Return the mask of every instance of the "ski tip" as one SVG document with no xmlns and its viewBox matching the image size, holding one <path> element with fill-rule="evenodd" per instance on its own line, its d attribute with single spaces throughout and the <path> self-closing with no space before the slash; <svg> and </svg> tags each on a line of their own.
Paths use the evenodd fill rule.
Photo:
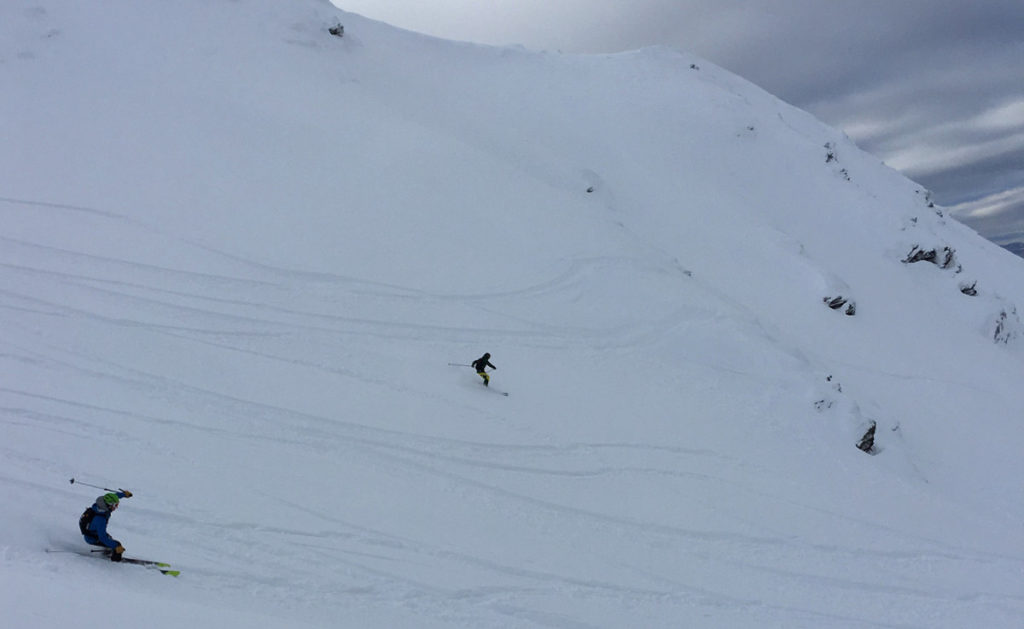
<svg viewBox="0 0 1024 629">
<path fill-rule="evenodd" d="M 159 571 L 163 574 L 175 577 L 177 577 L 181 574 L 179 570 L 170 570 L 162 569 Z"/>
</svg>

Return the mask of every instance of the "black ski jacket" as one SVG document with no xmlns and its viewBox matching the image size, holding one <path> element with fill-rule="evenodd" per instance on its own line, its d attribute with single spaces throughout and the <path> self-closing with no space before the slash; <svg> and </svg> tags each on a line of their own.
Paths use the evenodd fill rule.
<svg viewBox="0 0 1024 629">
<path fill-rule="evenodd" d="M 488 366 L 495 370 L 496 368 L 494 365 L 490 363 L 488 359 L 482 357 L 472 362 L 472 367 L 479 373 L 485 372 L 485 368 Z"/>
</svg>

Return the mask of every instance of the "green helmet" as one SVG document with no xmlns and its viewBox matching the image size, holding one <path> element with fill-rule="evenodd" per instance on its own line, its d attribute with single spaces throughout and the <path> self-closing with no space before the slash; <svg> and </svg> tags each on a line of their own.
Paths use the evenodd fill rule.
<svg viewBox="0 0 1024 629">
<path fill-rule="evenodd" d="M 107 493 L 102 497 L 105 504 L 109 506 L 115 506 L 119 504 L 119 497 L 114 493 Z"/>
</svg>

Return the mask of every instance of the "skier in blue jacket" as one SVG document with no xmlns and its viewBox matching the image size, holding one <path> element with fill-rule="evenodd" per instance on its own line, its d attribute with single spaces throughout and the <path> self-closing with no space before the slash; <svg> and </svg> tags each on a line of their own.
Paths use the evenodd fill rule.
<svg viewBox="0 0 1024 629">
<path fill-rule="evenodd" d="M 88 544 L 108 548 L 111 552 L 110 556 L 112 561 L 121 561 L 125 549 L 121 542 L 111 537 L 106 531 L 110 515 L 117 509 L 121 498 L 127 498 L 132 496 L 131 491 L 121 490 L 117 492 L 107 493 L 98 497 L 93 505 L 86 509 L 80 518 L 79 524 L 82 535 Z"/>
</svg>

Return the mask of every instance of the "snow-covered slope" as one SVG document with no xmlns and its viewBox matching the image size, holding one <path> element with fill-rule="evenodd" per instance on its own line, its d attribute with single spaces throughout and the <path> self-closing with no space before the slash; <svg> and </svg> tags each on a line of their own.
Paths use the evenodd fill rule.
<svg viewBox="0 0 1024 629">
<path fill-rule="evenodd" d="M 842 134 L 699 58 L 663 48 L 609 56 L 568 56 L 440 41 L 339 12 L 324 0 L 178 0 L 173 2 L 13 0 L 0 6 L 0 420 L 2 430 L 0 602 L 9 627 L 294 627 L 1017 627 L 1024 612 L 1023 339 L 1017 304 L 1024 303 L 1024 263 L 932 208 L 925 191 L 860 151 Z M 178 579 L 59 552 L 83 547 L 74 521 L 97 494 L 80 482 L 133 490 L 110 524 L 130 555 L 168 560 L 183 571 Z M 498 367 L 489 391 L 464 364 L 486 351 Z M 874 456 L 854 447 L 874 422 Z M 935 250 L 938 262 L 905 262 L 914 252 Z"/>
</svg>

